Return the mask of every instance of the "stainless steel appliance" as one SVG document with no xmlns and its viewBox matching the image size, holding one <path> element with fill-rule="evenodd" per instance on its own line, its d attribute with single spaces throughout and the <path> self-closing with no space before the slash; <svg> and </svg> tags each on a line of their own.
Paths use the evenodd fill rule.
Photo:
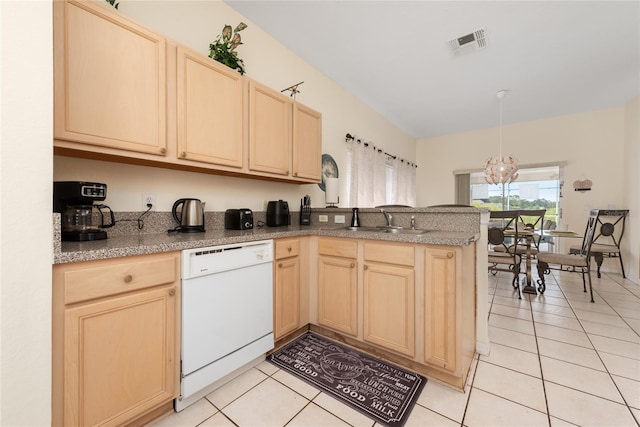
<svg viewBox="0 0 640 427">
<path fill-rule="evenodd" d="M 205 202 L 201 202 L 199 199 L 187 198 L 177 199 L 172 208 L 172 213 L 174 218 L 179 225 L 172 231 L 189 232 L 205 232 L 204 217 L 204 208 Z"/>
<path fill-rule="evenodd" d="M 251 210 L 246 208 L 241 209 L 227 209 L 225 212 L 225 229 L 232 230 L 245 230 L 253 228 L 253 214 Z"/>
<path fill-rule="evenodd" d="M 115 226 L 115 220 L 113 212 L 107 205 L 93 203 L 105 201 L 107 192 L 107 184 L 101 183 L 78 181 L 55 181 L 53 191 L 53 211 L 61 214 L 61 224 L 62 228 L 61 239 L 65 241 L 86 241 L 107 239 L 107 234 L 104 228 Z M 94 225 L 93 211 L 95 207 L 100 213 L 100 225 Z M 109 221 L 105 224 L 105 214 Z"/>
<path fill-rule="evenodd" d="M 288 202 L 281 200 L 276 201 L 269 201 L 267 207 L 267 216 L 266 214 L 267 225 L 273 227 L 282 226 L 286 226 L 290 225 L 290 214 L 289 209 Z"/>
<path fill-rule="evenodd" d="M 274 347 L 273 324 L 273 240 L 265 240 L 235 244 L 231 244 L 186 250 L 182 252 L 182 273 L 181 394 L 174 402 L 175 411 L 180 411 L 221 385 L 215 383 L 232 373 L 241 374 L 243 366 L 247 369 L 264 359 L 264 354 Z"/>
</svg>

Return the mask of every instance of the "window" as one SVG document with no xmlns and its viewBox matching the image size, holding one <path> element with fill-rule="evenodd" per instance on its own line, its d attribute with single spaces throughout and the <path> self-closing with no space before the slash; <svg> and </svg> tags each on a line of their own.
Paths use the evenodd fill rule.
<svg viewBox="0 0 640 427">
<path fill-rule="evenodd" d="M 488 184 L 485 180 L 484 172 L 476 172 L 470 173 L 470 188 L 471 194 L 470 201 L 473 206 L 487 208 L 493 210 L 538 209 L 546 209 L 545 218 L 558 223 L 561 210 L 560 203 L 562 196 L 562 166 L 556 165 L 552 166 L 521 168 L 518 172 L 518 179 L 511 184 L 499 185 Z"/>
</svg>

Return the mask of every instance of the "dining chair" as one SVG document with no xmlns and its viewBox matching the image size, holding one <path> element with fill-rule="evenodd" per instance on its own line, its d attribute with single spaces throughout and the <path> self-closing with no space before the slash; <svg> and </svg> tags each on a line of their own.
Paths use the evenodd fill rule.
<svg viewBox="0 0 640 427">
<path fill-rule="evenodd" d="M 519 285 L 519 279 L 521 259 L 521 254 L 509 248 L 513 248 L 512 242 L 517 242 L 519 237 L 517 227 L 518 211 L 491 211 L 488 233 L 488 241 L 489 247 L 488 256 L 488 271 L 494 275 L 499 271 L 513 272 L 512 286 L 518 290 L 520 300 L 521 296 Z"/>
<path fill-rule="evenodd" d="M 552 231 L 556 229 L 557 228 L 557 224 L 555 221 L 547 219 L 548 220 L 544 220 L 542 229 L 544 230 L 542 231 Z M 546 247 L 548 251 L 552 246 L 556 245 L 555 244 L 554 239 L 548 236 L 543 236 L 539 241 L 539 245 L 544 244 L 548 245 Z"/>
<path fill-rule="evenodd" d="M 537 256 L 537 268 L 539 279 L 536 281 L 539 286 L 538 290 L 543 293 L 546 288 L 545 275 L 549 274 L 551 269 L 575 272 L 580 272 L 582 276 L 584 293 L 586 291 L 587 277 L 592 304 L 594 302 L 590 269 L 590 265 L 592 245 L 597 227 L 599 210 L 593 209 L 590 213 L 587 223 L 581 247 L 579 253 L 560 254 L 540 251 Z M 554 265 L 553 269 L 551 265 Z"/>
<path fill-rule="evenodd" d="M 597 220 L 597 224 L 600 231 L 596 233 L 591 250 L 591 254 L 595 259 L 597 266 L 597 277 L 601 279 L 601 266 L 605 257 L 610 258 L 618 258 L 621 269 L 622 277 L 626 278 L 622 257 L 620 246 L 624 235 L 626 218 L 630 210 L 599 210 L 599 214 Z M 580 248 L 576 246 L 572 246 L 569 253 L 575 253 L 579 252 Z"/>
<path fill-rule="evenodd" d="M 529 251 L 529 255 L 536 256 L 539 251 L 539 247 L 542 236 L 542 231 L 546 209 L 539 210 L 515 210 L 510 212 L 517 212 L 518 217 L 515 223 L 516 228 L 520 231 L 519 239 L 514 239 L 513 243 L 515 250 L 518 254 L 523 255 Z M 525 230 L 534 234 L 530 236 L 532 245 L 528 245 L 522 241 L 522 234 L 521 232 Z M 499 246 L 493 249 L 499 252 L 504 252 L 505 248 Z"/>
</svg>

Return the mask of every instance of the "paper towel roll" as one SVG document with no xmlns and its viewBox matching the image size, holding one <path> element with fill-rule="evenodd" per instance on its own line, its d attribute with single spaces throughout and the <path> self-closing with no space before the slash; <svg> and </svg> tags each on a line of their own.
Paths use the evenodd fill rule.
<svg viewBox="0 0 640 427">
<path fill-rule="evenodd" d="M 325 200 L 326 204 L 335 204 L 339 203 L 339 187 L 338 178 L 326 178 L 325 183 Z"/>
</svg>

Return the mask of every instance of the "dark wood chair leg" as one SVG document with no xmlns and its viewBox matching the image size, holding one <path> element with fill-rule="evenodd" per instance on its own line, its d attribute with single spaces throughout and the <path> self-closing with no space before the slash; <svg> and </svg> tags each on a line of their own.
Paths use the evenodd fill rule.
<svg viewBox="0 0 640 427">
<path fill-rule="evenodd" d="M 622 253 L 619 253 L 618 256 L 620 263 L 622 274 L 623 278 L 626 278 L 625 272 L 623 264 L 622 255 Z"/>
<path fill-rule="evenodd" d="M 601 274 L 600 270 L 601 266 L 603 263 L 603 258 L 604 258 L 602 253 L 592 253 L 597 265 L 597 277 L 600 278 L 601 278 Z"/>
</svg>

